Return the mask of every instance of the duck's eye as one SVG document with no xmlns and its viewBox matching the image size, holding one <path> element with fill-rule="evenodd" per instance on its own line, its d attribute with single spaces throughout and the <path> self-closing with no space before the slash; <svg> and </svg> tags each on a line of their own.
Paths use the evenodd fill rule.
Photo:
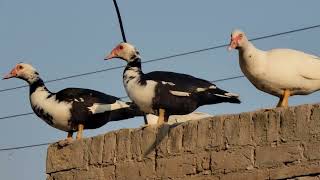
<svg viewBox="0 0 320 180">
<path fill-rule="evenodd" d="M 20 70 L 22 70 L 24 67 L 21 65 L 19 65 L 18 68 Z"/>
<path fill-rule="evenodd" d="M 120 50 L 124 49 L 124 48 L 121 44 L 119 47 Z"/>
<path fill-rule="evenodd" d="M 239 37 L 242 38 L 243 36 L 243 34 L 239 34 Z"/>
</svg>

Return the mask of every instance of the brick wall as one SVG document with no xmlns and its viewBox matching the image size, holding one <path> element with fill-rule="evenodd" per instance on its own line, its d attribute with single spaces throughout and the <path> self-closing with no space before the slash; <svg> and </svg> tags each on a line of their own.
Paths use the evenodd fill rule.
<svg viewBox="0 0 320 180">
<path fill-rule="evenodd" d="M 245 180 L 256 179 L 283 179 L 320 180 L 320 105 L 304 105 L 295 107 L 266 110 L 230 115 L 219 116 L 158 128 L 152 127 L 133 129 L 125 129 L 82 140 L 60 149 L 57 144 L 53 144 L 48 148 L 47 163 L 47 170 L 48 180 L 98 180 L 102 179 L 113 180 L 158 179 L 183 180 L 187 179 L 196 180 L 205 179 L 216 180 L 241 179 Z"/>
</svg>

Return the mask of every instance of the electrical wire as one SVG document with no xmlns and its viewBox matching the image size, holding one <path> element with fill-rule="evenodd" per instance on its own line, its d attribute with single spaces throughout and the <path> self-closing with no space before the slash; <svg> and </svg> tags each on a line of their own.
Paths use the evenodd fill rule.
<svg viewBox="0 0 320 180">
<path fill-rule="evenodd" d="M 117 4 L 117 2 L 118 1 L 114 0 L 113 1 L 116 11 L 119 23 L 120 28 L 123 41 L 123 42 L 127 42 L 124 29 L 121 16 L 119 8 Z"/>
<path fill-rule="evenodd" d="M 45 146 L 50 144 L 52 143 L 42 143 L 40 144 L 28 145 L 22 146 L 12 147 L 4 148 L 0 148 L 0 152 L 5 151 L 9 151 L 23 149 L 32 148 L 36 147 Z"/>
</svg>

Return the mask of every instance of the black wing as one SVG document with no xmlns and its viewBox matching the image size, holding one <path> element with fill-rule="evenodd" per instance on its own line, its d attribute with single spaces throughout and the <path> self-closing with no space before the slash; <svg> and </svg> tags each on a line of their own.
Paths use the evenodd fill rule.
<svg viewBox="0 0 320 180">
<path fill-rule="evenodd" d="M 119 98 L 114 96 L 108 95 L 101 92 L 89 89 L 75 88 L 66 88 L 56 93 L 56 99 L 60 101 L 65 101 L 69 102 L 76 101 L 83 101 L 89 104 L 98 103 L 102 103 L 107 104 L 117 102 L 115 101 L 120 99 Z"/>
<path fill-rule="evenodd" d="M 171 72 L 156 71 L 145 74 L 146 80 L 150 79 L 156 81 L 163 86 L 165 86 L 171 91 L 176 91 L 190 93 L 190 95 L 196 95 L 198 99 L 199 104 L 202 105 L 207 104 L 211 104 L 223 102 L 240 103 L 240 100 L 238 99 L 238 95 L 228 92 L 217 87 L 212 83 L 206 80 L 201 79 L 185 74 Z M 161 81 L 165 81 L 167 84 L 161 84 L 160 80 Z M 169 85 L 168 83 L 172 83 L 174 84 Z"/>
<path fill-rule="evenodd" d="M 152 80 L 159 81 L 157 82 L 163 81 L 174 84 L 174 90 L 178 90 L 192 92 L 196 91 L 197 88 L 208 88 L 211 86 L 216 86 L 210 82 L 206 80 L 200 79 L 190 75 L 172 72 L 156 71 L 153 72 L 151 72 L 144 75 L 146 81 L 147 80 Z"/>
</svg>

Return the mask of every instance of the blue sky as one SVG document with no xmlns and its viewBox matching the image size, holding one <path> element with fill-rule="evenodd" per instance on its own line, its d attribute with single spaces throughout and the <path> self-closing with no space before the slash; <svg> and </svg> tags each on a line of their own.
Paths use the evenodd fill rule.
<svg viewBox="0 0 320 180">
<path fill-rule="evenodd" d="M 98 0 L 94 1 L 80 0 L 30 0 L 26 1 L 10 0 L 0 0 L 0 51 L 0 71 L 1 75 L 8 73 L 17 62 L 25 62 L 30 63 L 37 68 L 43 79 L 47 80 L 123 65 L 124 61 L 114 60 L 107 62 L 102 58 L 116 45 L 121 41 L 121 37 L 112 0 Z M 252 0 L 238 1 L 227 0 L 223 1 L 206 0 L 200 1 L 173 1 L 169 0 L 155 1 L 130 1 L 118 0 L 126 31 L 128 41 L 134 44 L 140 51 L 144 61 L 170 55 L 228 43 L 231 31 L 236 28 L 244 30 L 249 38 L 320 24 L 320 1 L 302 1 L 282 0 L 256 1 Z M 189 74 L 209 80 L 213 80 L 242 74 L 238 62 L 238 55 L 236 51 L 228 52 L 225 47 L 216 50 L 204 52 L 143 65 L 143 70 L 147 72 L 155 70 L 165 70 Z M 50 127 L 34 115 L 0 120 L 0 148 L 56 141 L 65 138 L 66 134 Z M 45 172 L 46 146 L 27 149 L 0 152 L 0 179 L 45 179 Z M 278 102 L 276 98 L 255 89 L 245 78 L 215 83 L 222 88 L 240 94 L 242 101 L 241 105 L 224 104 L 200 107 L 198 111 L 210 113 L 215 115 L 251 111 L 262 108 L 273 107 Z M 53 93 L 67 87 L 80 87 L 93 89 L 118 96 L 124 96 L 125 92 L 122 83 L 122 69 L 110 71 L 46 84 Z M 253 43 L 261 49 L 270 49 L 280 47 L 293 48 L 320 56 L 319 40 L 320 28 L 262 40 Z M 30 112 L 31 108 L 29 103 L 28 88 L 24 88 L 0 93 L 0 117 L 16 114 Z M 110 123 L 99 129 L 85 132 L 85 136 L 91 136 L 122 128 L 138 127 L 143 123 L 142 119 L 138 118 L 119 122 Z M 320 92 L 307 96 L 300 96 L 294 97 L 289 100 L 290 105 L 294 105 L 319 102 Z M 0 89 L 24 85 L 23 81 L 17 79 L 4 81 L 0 81 Z"/>
</svg>

